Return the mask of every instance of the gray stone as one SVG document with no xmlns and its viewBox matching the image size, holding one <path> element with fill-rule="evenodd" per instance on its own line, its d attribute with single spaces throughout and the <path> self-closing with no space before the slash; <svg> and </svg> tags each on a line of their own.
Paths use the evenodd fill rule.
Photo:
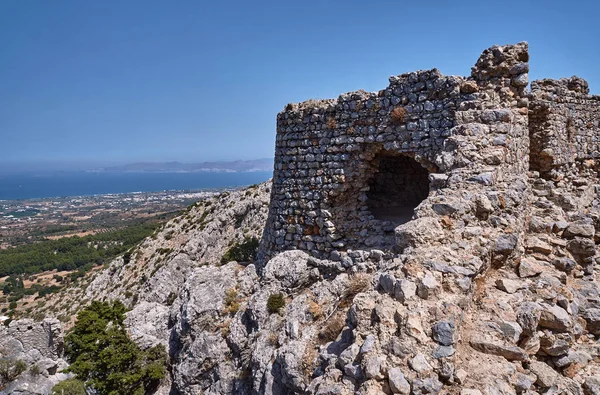
<svg viewBox="0 0 600 395">
<path fill-rule="evenodd" d="M 510 294 L 512 294 L 516 292 L 521 289 L 525 288 L 525 284 L 524 284 L 520 281 L 516 280 L 504 279 L 498 279 L 497 281 L 496 279 L 496 284 L 497 288 Z"/>
<path fill-rule="evenodd" d="M 583 388 L 585 395 L 599 395 L 600 393 L 600 376 L 587 376 L 583 384 Z"/>
<path fill-rule="evenodd" d="M 447 321 L 440 321 L 432 326 L 433 339 L 440 344 L 445 346 L 449 346 L 455 343 L 455 326 L 453 322 Z"/>
<path fill-rule="evenodd" d="M 455 354 L 455 349 L 451 346 L 439 346 L 434 350 L 432 355 L 435 359 L 439 359 L 449 357 Z"/>
<path fill-rule="evenodd" d="M 409 384 L 400 368 L 395 367 L 388 370 L 388 382 L 391 389 L 393 393 L 406 395 L 410 394 L 411 389 Z"/>
<path fill-rule="evenodd" d="M 429 372 L 433 370 L 432 366 L 429 364 L 424 354 L 420 353 L 419 352 L 416 356 L 409 360 L 409 364 L 412 369 L 418 373 L 424 373 Z"/>
<path fill-rule="evenodd" d="M 544 304 L 540 315 L 539 325 L 546 328 L 561 332 L 565 332 L 569 331 L 572 327 L 572 322 L 571 318 L 567 312 L 562 308 L 556 305 L 552 305 Z"/>
<path fill-rule="evenodd" d="M 536 384 L 543 388 L 549 388 L 553 386 L 559 378 L 559 374 L 553 369 L 545 363 L 537 361 L 531 361 L 529 367 L 531 372 L 537 377 Z"/>
<path fill-rule="evenodd" d="M 528 355 L 521 348 L 514 346 L 510 346 L 499 343 L 494 342 L 483 339 L 479 339 L 475 338 L 470 341 L 471 346 L 478 351 L 488 354 L 496 355 L 501 356 L 505 358 L 510 361 L 525 361 L 529 360 Z"/>
<path fill-rule="evenodd" d="M 518 240 L 517 235 L 513 234 L 504 234 L 499 236 L 496 242 L 494 250 L 497 253 L 507 255 L 513 252 L 517 246 Z"/>
</svg>

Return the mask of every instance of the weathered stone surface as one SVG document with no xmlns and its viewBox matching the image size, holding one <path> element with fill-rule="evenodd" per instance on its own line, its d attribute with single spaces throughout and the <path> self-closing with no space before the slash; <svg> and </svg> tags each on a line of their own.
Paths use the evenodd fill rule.
<svg viewBox="0 0 600 395">
<path fill-rule="evenodd" d="M 544 388 L 548 388 L 553 386 L 559 378 L 559 374 L 548 365 L 542 362 L 536 361 L 530 361 L 530 371 L 537 377 L 536 382 L 540 387 Z"/>
<path fill-rule="evenodd" d="M 449 346 L 455 343 L 455 326 L 453 322 L 447 321 L 440 321 L 432 326 L 433 338 L 434 340 L 444 346 Z"/>
<path fill-rule="evenodd" d="M 521 348 L 514 346 L 508 346 L 503 344 L 476 338 L 475 339 L 471 339 L 470 344 L 476 350 L 484 353 L 496 355 L 501 356 L 505 358 L 510 361 L 525 361 L 529 360 L 528 355 Z"/>
<path fill-rule="evenodd" d="M 400 368 L 395 367 L 388 370 L 388 381 L 390 388 L 393 392 L 393 393 L 406 395 L 410 394 L 410 384 L 409 384 Z"/>
<path fill-rule="evenodd" d="M 396 243 L 399 248 L 414 247 L 421 244 L 427 244 L 432 243 L 440 239 L 444 234 L 438 220 L 428 217 L 420 218 L 409 222 L 396 228 L 395 232 L 396 236 Z"/>
</svg>

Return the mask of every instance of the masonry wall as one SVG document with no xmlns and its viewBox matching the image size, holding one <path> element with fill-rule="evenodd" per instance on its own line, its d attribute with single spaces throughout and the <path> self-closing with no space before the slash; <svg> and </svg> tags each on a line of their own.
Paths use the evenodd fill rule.
<svg viewBox="0 0 600 395">
<path fill-rule="evenodd" d="M 546 173 L 561 166 L 600 157 L 600 96 L 589 95 L 589 89 L 586 81 L 577 77 L 566 79 L 555 80 L 547 79 L 531 82 L 530 125 L 531 151 L 530 159 L 531 169 L 542 173 Z"/>
<path fill-rule="evenodd" d="M 522 175 L 528 168 L 527 93 L 528 54 L 526 42 L 511 46 L 490 48 L 482 54 L 469 77 L 443 76 L 437 69 L 409 73 L 390 78 L 388 87 L 376 93 L 361 91 L 344 94 L 335 99 L 290 104 L 278 115 L 274 173 L 270 212 L 259 254 L 264 259 L 282 250 L 301 249 L 318 256 L 329 256 L 334 250 L 379 248 L 394 250 L 394 224 L 376 219 L 369 210 L 368 198 L 369 186 L 378 170 L 378 160 L 381 155 L 403 155 L 415 161 L 429 172 L 429 195 L 416 211 L 414 216 L 431 215 L 432 204 L 446 194 L 456 194 L 462 183 L 492 186 L 506 182 L 516 175 Z"/>
</svg>

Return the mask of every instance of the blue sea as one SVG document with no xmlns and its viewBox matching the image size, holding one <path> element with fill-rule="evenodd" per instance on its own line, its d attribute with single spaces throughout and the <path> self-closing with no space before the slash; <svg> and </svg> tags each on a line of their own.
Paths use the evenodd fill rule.
<svg viewBox="0 0 600 395">
<path fill-rule="evenodd" d="M 272 172 L 222 173 L 105 173 L 77 172 L 75 173 L 62 173 L 39 175 L 0 175 L 0 200 L 10 200 L 74 196 L 86 196 L 100 194 L 138 192 L 155 192 L 167 190 L 191 190 L 242 186 L 260 183 L 272 177 Z"/>
</svg>

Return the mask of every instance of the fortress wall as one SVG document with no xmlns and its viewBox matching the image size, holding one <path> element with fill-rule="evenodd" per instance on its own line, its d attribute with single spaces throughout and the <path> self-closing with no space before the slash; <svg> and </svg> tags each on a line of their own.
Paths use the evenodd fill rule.
<svg viewBox="0 0 600 395">
<path fill-rule="evenodd" d="M 527 97 L 526 92 L 528 65 L 527 43 L 494 48 L 485 51 L 473 69 L 471 77 L 443 76 L 437 69 L 409 73 L 389 78 L 389 87 L 376 93 L 360 91 L 340 95 L 336 100 L 311 100 L 298 104 L 290 104 L 278 115 L 274 173 L 270 212 L 258 259 L 269 257 L 282 250 L 301 249 L 322 257 L 341 249 L 393 248 L 394 224 L 375 218 L 369 209 L 368 199 L 369 183 L 377 173 L 382 156 L 406 155 L 429 171 L 430 190 L 428 198 L 418 207 L 415 216 L 438 215 L 432 211 L 432 201 L 439 201 L 446 194 L 457 194 L 458 187 L 464 183 L 489 186 L 507 181 L 528 169 Z"/>
<path fill-rule="evenodd" d="M 600 155 L 600 96 L 589 95 L 589 89 L 586 81 L 577 77 L 557 80 L 547 79 L 532 82 L 531 87 L 530 119 L 531 159 L 531 169 L 542 173 L 546 173 L 561 166 L 575 163 L 588 159 L 597 159 Z"/>
</svg>

